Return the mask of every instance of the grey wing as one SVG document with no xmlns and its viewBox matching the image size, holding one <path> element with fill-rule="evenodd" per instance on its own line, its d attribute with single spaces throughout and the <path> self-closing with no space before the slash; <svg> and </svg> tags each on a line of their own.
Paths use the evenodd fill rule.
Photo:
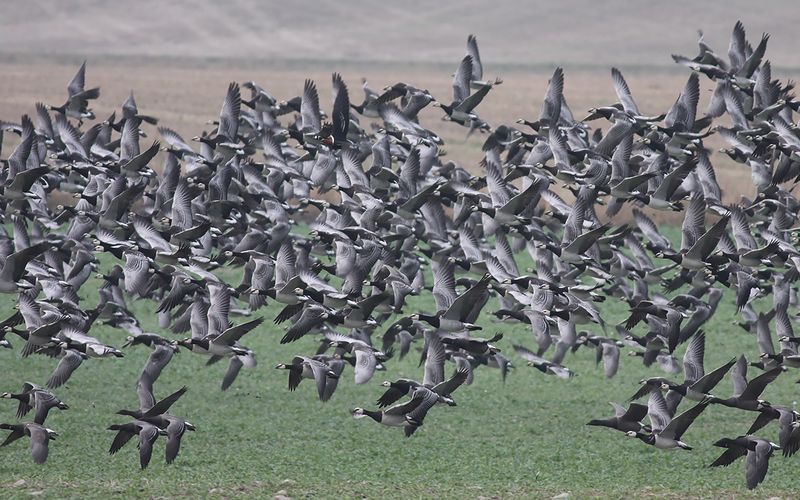
<svg viewBox="0 0 800 500">
<path fill-rule="evenodd" d="M 459 387 L 465 383 L 470 373 L 467 369 L 458 368 L 451 378 L 431 388 L 433 391 L 440 395 L 450 395 Z"/>
<path fill-rule="evenodd" d="M 228 369 L 223 379 L 221 387 L 223 391 L 227 390 L 233 383 L 237 377 L 243 365 L 243 363 L 238 356 L 233 356 L 230 361 Z"/>
<path fill-rule="evenodd" d="M 136 294 L 141 296 L 146 293 L 148 281 L 150 276 L 148 271 L 150 267 L 149 259 L 145 255 L 140 252 L 130 251 L 126 251 L 125 254 L 126 261 L 123 270 L 125 281 L 125 291 Z"/>
<path fill-rule="evenodd" d="M 406 416 L 407 420 L 421 424 L 428 412 L 435 404 L 438 400 L 438 396 L 435 392 L 423 387 L 417 387 L 411 400 L 420 400 L 419 404 L 411 411 Z"/>
<path fill-rule="evenodd" d="M 449 309 L 457 299 L 455 273 L 455 264 L 448 260 L 438 263 L 434 260 L 433 269 L 434 276 L 433 293 L 438 311 L 445 311 Z M 468 230 L 466 233 L 462 232 L 461 234 L 470 234 Z"/>
<path fill-rule="evenodd" d="M 315 83 L 308 78 L 305 82 L 301 104 L 302 127 L 304 132 L 319 132 L 321 128 L 321 123 L 319 101 L 319 97 Z"/>
<path fill-rule="evenodd" d="M 426 351 L 423 385 L 427 387 L 432 387 L 444 381 L 444 364 L 446 357 L 445 349 L 438 333 L 435 331 L 425 331 L 424 336 L 425 337 Z"/>
<path fill-rule="evenodd" d="M 759 313 L 756 325 L 756 329 L 757 341 L 760 353 L 775 354 L 775 349 L 767 317 L 763 314 Z"/>
<path fill-rule="evenodd" d="M 470 33 L 467 40 L 467 54 L 472 58 L 472 68 L 471 79 L 474 81 L 480 81 L 483 77 L 483 71 L 476 37 Z"/>
<path fill-rule="evenodd" d="M 636 114 L 634 115 L 639 115 L 639 111 L 636 105 L 629 87 L 622 74 L 617 68 L 612 68 L 611 70 L 614 87 L 621 104 L 626 112 Z"/>
<path fill-rule="evenodd" d="M 693 384 L 692 388 L 697 391 L 705 393 L 709 393 L 713 389 L 736 362 L 736 357 L 727 363 L 707 374 Z"/>
<path fill-rule="evenodd" d="M 185 230 L 192 227 L 193 222 L 192 205 L 191 207 L 192 195 L 189 186 L 185 178 L 180 178 L 173 196 L 170 215 L 171 224 L 171 228 L 175 228 L 181 230 Z"/>
<path fill-rule="evenodd" d="M 759 466 L 762 464 L 756 451 L 746 451 L 745 466 L 746 484 L 748 489 L 754 489 L 760 482 L 759 476 L 760 476 Z"/>
<path fill-rule="evenodd" d="M 181 440 L 186 430 L 185 421 L 178 418 L 170 418 L 166 431 L 167 431 L 167 440 L 165 454 L 166 463 L 169 464 L 173 463 L 179 453 Z"/>
<path fill-rule="evenodd" d="M 608 403 L 611 405 L 614 410 L 614 413 L 615 417 L 621 417 L 626 414 L 626 409 L 622 406 L 620 404 L 613 402 Z"/>
<path fill-rule="evenodd" d="M 620 349 L 616 344 L 610 343 L 603 344 L 602 353 L 605 378 L 611 378 L 615 376 L 618 370 L 619 365 Z"/>
<path fill-rule="evenodd" d="M 147 468 L 152 455 L 152 447 L 158 435 L 158 428 L 149 424 L 143 424 L 139 433 L 139 443 L 140 467 L 143 469 Z"/>
<path fill-rule="evenodd" d="M 731 69 L 737 71 L 742 68 L 746 59 L 746 46 L 747 46 L 745 29 L 741 21 L 737 21 L 734 27 L 731 37 L 728 50 L 728 54 L 730 61 Z"/>
<path fill-rule="evenodd" d="M 141 379 L 137 382 L 137 393 L 139 401 L 139 406 L 141 411 L 145 412 L 151 409 L 155 404 L 155 398 L 153 392 L 153 387 L 152 382 L 148 379 L 139 378 Z"/>
<path fill-rule="evenodd" d="M 49 436 L 47 431 L 43 426 L 29 423 L 27 427 L 30 434 L 31 441 L 30 445 L 34 463 L 38 464 L 42 464 L 46 462 L 49 452 Z"/>
<path fill-rule="evenodd" d="M 332 133 L 335 141 L 340 142 L 346 141 L 349 127 L 350 113 L 350 103 L 348 90 L 346 84 L 338 73 L 332 74 L 333 96 L 333 103 L 332 118 L 333 128 Z"/>
<path fill-rule="evenodd" d="M 327 380 L 327 374 L 328 368 L 324 363 L 314 360 L 306 360 L 310 367 L 316 384 L 318 395 L 321 401 L 325 401 L 325 391 Z"/>
<path fill-rule="evenodd" d="M 569 352 L 571 345 L 568 343 L 560 340 L 556 343 L 555 352 L 553 356 L 550 361 L 551 363 L 560 365 L 565 357 L 567 352 Z"/>
<path fill-rule="evenodd" d="M 167 241 L 159 234 L 148 220 L 142 217 L 135 217 L 133 223 L 134 228 L 137 234 L 149 244 L 152 249 L 163 252 L 172 252 L 172 249 Z"/>
<path fill-rule="evenodd" d="M 652 429 L 654 433 L 659 433 L 665 429 L 670 422 L 672 418 L 670 414 L 665 400 L 659 388 L 654 388 L 651 392 L 648 401 L 648 415 L 650 419 Z"/>
<path fill-rule="evenodd" d="M 235 83 L 230 83 L 226 95 L 222 108 L 220 112 L 217 136 L 226 138 L 229 141 L 236 142 L 237 138 L 239 123 L 241 104 L 241 98 L 239 85 Z"/>
<path fill-rule="evenodd" d="M 276 260 L 274 273 L 275 275 L 275 287 L 284 285 L 297 275 L 296 266 L 297 257 L 290 239 L 283 242 L 278 252 Z"/>
<path fill-rule="evenodd" d="M 473 61 L 471 56 L 466 55 L 461 61 L 454 77 L 452 85 L 453 89 L 453 101 L 459 103 L 465 100 L 470 94 L 470 88 L 469 86 L 472 75 Z"/>
<path fill-rule="evenodd" d="M 554 74 L 549 81 L 545 97 L 539 117 L 539 120 L 551 120 L 558 121 L 560 117 L 560 113 L 563 95 L 564 77 L 562 68 L 559 67 L 554 70 Z"/>
<path fill-rule="evenodd" d="M 163 369 L 171 360 L 174 354 L 174 350 L 170 347 L 163 345 L 157 345 L 151 354 L 150 354 L 141 374 L 142 378 L 147 377 L 151 385 L 157 380 Z"/>
<path fill-rule="evenodd" d="M 68 93 L 70 97 L 77 94 L 81 93 L 84 89 L 85 85 L 85 79 L 86 61 L 84 61 L 77 72 L 74 76 L 69 83 L 67 87 Z"/>
<path fill-rule="evenodd" d="M 692 339 L 684 355 L 683 361 L 684 367 L 685 381 L 689 386 L 704 376 L 704 368 L 703 363 L 705 348 L 705 333 L 700 330 Z"/>
<path fill-rule="evenodd" d="M 695 419 L 705 410 L 709 403 L 708 401 L 703 401 L 688 410 L 673 418 L 666 427 L 661 432 L 662 436 L 679 440 L 684 433 Z"/>
<path fill-rule="evenodd" d="M 48 391 L 42 390 L 38 390 L 35 394 L 35 413 L 34 422 L 38 424 L 43 424 L 48 414 L 50 409 L 62 402 L 54 395 Z"/>
<path fill-rule="evenodd" d="M 74 371 L 80 366 L 83 361 L 83 357 L 78 352 L 71 350 L 66 350 L 63 356 L 59 362 L 56 368 L 48 380 L 47 385 L 48 388 L 56 388 L 67 382 Z"/>
<path fill-rule="evenodd" d="M 741 395 L 745 390 L 747 386 L 747 379 L 746 381 L 748 363 L 744 355 L 741 355 L 731 371 L 731 377 L 733 385 L 733 396 L 736 397 Z"/>
<path fill-rule="evenodd" d="M 208 335 L 219 335 L 229 327 L 229 318 L 231 302 L 231 292 L 227 286 L 217 283 L 208 283 L 210 306 L 207 312 L 208 326 Z"/>
<path fill-rule="evenodd" d="M 727 81 L 723 79 L 718 79 L 714 90 L 712 96 L 706 109 L 706 114 L 714 118 L 721 116 L 726 112 L 726 104 L 724 96 L 724 91 L 727 85 Z"/>
<path fill-rule="evenodd" d="M 635 403 L 631 403 L 627 411 L 622 416 L 625 420 L 639 422 L 647 415 L 648 410 L 647 406 L 641 404 Z"/>
<path fill-rule="evenodd" d="M 477 317 L 481 309 L 485 304 L 488 299 L 488 284 L 492 275 L 486 274 L 483 278 L 476 283 L 466 291 L 457 297 L 445 313 L 444 317 L 450 319 L 455 319 L 461 321 L 468 321 L 468 317 Z"/>
<path fill-rule="evenodd" d="M 333 359 L 326 363 L 330 371 L 332 371 L 338 378 L 334 378 L 326 376 L 325 390 L 322 399 L 323 402 L 328 401 L 332 396 L 338 385 L 339 378 L 342 374 L 345 367 L 345 362 L 340 359 Z"/>
<path fill-rule="evenodd" d="M 256 328 L 262 324 L 264 320 L 262 316 L 253 320 L 228 328 L 217 337 L 213 342 L 225 345 L 232 345 L 240 340 L 243 336 Z"/>
<path fill-rule="evenodd" d="M 372 351 L 364 350 L 357 350 L 355 354 L 356 358 L 355 375 L 355 384 L 363 384 L 369 381 L 373 377 L 377 362 L 375 355 Z"/>
<path fill-rule="evenodd" d="M 466 372 L 466 378 L 464 384 L 467 385 L 471 385 L 474 379 L 474 374 L 473 367 L 469 360 L 465 357 L 462 356 L 458 356 L 454 358 L 457 370 Z"/>
<path fill-rule="evenodd" d="M 530 362 L 539 364 L 546 363 L 545 359 L 537 355 L 528 349 L 523 346 L 519 345 L 513 345 L 514 351 L 524 359 Z"/>
</svg>

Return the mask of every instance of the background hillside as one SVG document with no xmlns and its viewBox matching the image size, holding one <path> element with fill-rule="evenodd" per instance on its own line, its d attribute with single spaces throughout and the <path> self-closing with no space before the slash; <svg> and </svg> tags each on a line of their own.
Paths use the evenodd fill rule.
<svg viewBox="0 0 800 500">
<path fill-rule="evenodd" d="M 12 9 L 7 3 L 0 18 L 0 54 L 6 57 L 51 56 L 92 57 L 125 55 L 145 58 L 176 59 L 183 63 L 215 59 L 264 62 L 287 61 L 344 62 L 357 65 L 370 62 L 453 63 L 467 33 L 478 34 L 483 57 L 493 65 L 531 67 L 557 64 L 569 67 L 643 66 L 672 68 L 670 52 L 694 52 L 697 29 L 702 28 L 719 52 L 726 50 L 731 26 L 740 18 L 753 36 L 769 30 L 773 37 L 769 55 L 777 67 L 796 67 L 795 27 L 800 13 L 794 0 L 772 0 L 761 8 L 751 1 L 698 2 L 686 0 L 663 2 L 649 0 L 633 2 L 617 0 L 599 2 L 591 0 L 489 2 L 481 0 L 431 2 L 414 0 L 387 4 L 365 0 L 331 1 L 298 0 L 293 2 L 248 0 L 225 1 L 157 1 L 121 2 L 44 0 L 35 2 L 16 2 Z"/>
</svg>

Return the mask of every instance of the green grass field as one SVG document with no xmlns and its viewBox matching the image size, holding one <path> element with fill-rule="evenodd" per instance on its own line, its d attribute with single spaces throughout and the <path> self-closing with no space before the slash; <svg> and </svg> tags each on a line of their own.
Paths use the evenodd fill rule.
<svg viewBox="0 0 800 500">
<path fill-rule="evenodd" d="M 415 349 L 403 362 L 395 359 L 367 385 L 354 386 L 349 366 L 331 402 L 319 403 L 312 383 L 305 381 L 294 394 L 286 390 L 286 373 L 272 368 L 296 354 L 311 354 L 316 347 L 317 335 L 282 347 L 278 342 L 286 328 L 270 324 L 278 309 L 272 304 L 259 312 L 271 320 L 244 339 L 258 354 L 259 367 L 242 373 L 229 392 L 218 390 L 226 365 L 204 366 L 206 359 L 184 351 L 169 364 L 155 388 L 161 397 L 186 384 L 190 390 L 171 410 L 195 424 L 198 430 L 185 436 L 179 458 L 172 466 L 164 465 L 164 439 L 158 440 L 149 469 L 140 472 L 135 440 L 114 457 L 107 454 L 113 435 L 106 426 L 127 419 L 114 414 L 118 409 L 137 407 L 135 380 L 150 351 L 144 348 L 129 349 L 125 358 L 85 361 L 67 385 L 55 391 L 71 408 L 65 412 L 52 411 L 46 424 L 60 433 L 44 466 L 34 466 L 24 439 L 0 451 L 0 498 L 42 493 L 49 497 L 271 496 L 283 489 L 290 497 L 546 497 L 568 492 L 576 496 L 626 497 L 631 496 L 717 497 L 746 496 L 742 461 L 726 469 L 708 469 L 720 449 L 711 446 L 717 438 L 742 434 L 757 415 L 720 407 L 710 407 L 683 436 L 694 451 L 663 452 L 612 430 L 585 426 L 587 420 L 611 415 L 610 401 L 625 402 L 643 377 L 661 375 L 657 368 L 646 370 L 639 359 L 623 356 L 618 376 L 607 381 L 594 363 L 594 351 L 581 349 L 564 362 L 580 375 L 568 381 L 543 375 L 514 355 L 511 343 L 534 344 L 528 326 L 493 322 L 493 316 L 484 313 L 479 321 L 488 337 L 496 331 L 506 334 L 499 345 L 517 366 L 504 385 L 497 370 L 480 368 L 473 385 L 462 387 L 455 395 L 458 407 L 434 407 L 420 430 L 408 440 L 401 431 L 350 417 L 354 406 L 374 407 L 383 380 L 404 377 L 422 378 Z M 706 370 L 713 369 L 736 355 L 758 356 L 755 339 L 736 326 L 732 292 L 728 291 L 715 317 L 707 325 Z M 57 361 L 38 356 L 19 359 L 20 342 L 10 337 L 16 349 L 0 351 L 3 374 L 1 390 L 19 390 L 23 381 L 44 382 Z M 797 460 L 774 456 L 765 483 L 752 495 L 760 497 L 797 495 Z M 798 373 L 789 372 L 767 389 L 764 397 L 774 403 L 795 404 Z M 158 331 L 152 301 L 128 302 L 147 331 Z M 603 316 L 612 324 L 625 318 L 627 305 L 611 299 L 602 305 Z M 90 333 L 115 346 L 123 344 L 126 333 L 99 325 Z M 433 309 L 431 296 L 412 297 L 406 311 Z M 91 281 L 81 291 L 85 309 L 95 305 L 97 298 Z M 0 420 L 14 421 L 15 403 L 1 400 Z M 2 296 L 0 313 L 11 313 L 14 296 Z M 727 397 L 732 387 L 727 377 L 714 392 Z M 761 434 L 777 442 L 777 427 L 772 423 Z M 497 309 L 493 299 L 486 311 Z"/>
</svg>

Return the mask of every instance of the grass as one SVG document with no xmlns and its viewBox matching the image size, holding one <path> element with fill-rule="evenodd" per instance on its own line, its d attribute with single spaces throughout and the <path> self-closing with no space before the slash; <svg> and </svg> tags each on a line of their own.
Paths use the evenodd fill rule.
<svg viewBox="0 0 800 500">
<path fill-rule="evenodd" d="M 226 394 L 218 389 L 226 366 L 204 367 L 205 358 L 183 352 L 167 367 L 156 385 L 157 396 L 164 396 L 186 383 L 190 389 L 172 410 L 196 424 L 198 431 L 186 434 L 178 461 L 169 467 L 163 462 L 164 441 L 158 440 L 150 467 L 140 472 L 135 445 L 130 444 L 114 457 L 106 453 L 113 436 L 105 427 L 126 419 L 113 412 L 138 405 L 134 381 L 149 352 L 145 349 L 129 349 L 125 358 L 87 361 L 67 385 L 56 391 L 71 409 L 50 414 L 47 424 L 59 432 L 46 466 L 33 466 L 25 440 L 3 449 L 0 464 L 0 497 L 10 497 L 41 493 L 54 497 L 270 496 L 282 490 L 291 497 L 545 497 L 567 492 L 580 496 L 619 497 L 661 495 L 680 497 L 746 496 L 742 462 L 725 469 L 706 468 L 720 450 L 711 444 L 721 437 L 742 434 L 756 415 L 714 406 L 701 416 L 683 438 L 696 448 L 690 452 L 662 452 L 611 430 L 584 426 L 589 419 L 607 416 L 611 411 L 608 401 L 622 402 L 636 390 L 638 379 L 660 373 L 645 369 L 638 359 L 623 357 L 618 375 L 607 381 L 594 363 L 594 352 L 581 349 L 565 362 L 580 375 L 568 381 L 545 376 L 511 354 L 511 342 L 533 344 L 531 331 L 526 326 L 492 322 L 492 316 L 484 313 L 479 321 L 487 335 L 499 330 L 506 336 L 499 344 L 518 366 L 502 384 L 498 370 L 480 368 L 474 384 L 457 391 L 457 408 L 434 408 L 416 435 L 406 440 L 400 430 L 382 427 L 367 419 L 355 422 L 349 412 L 355 406 L 373 407 L 385 378 L 421 377 L 416 351 L 402 361 L 394 360 L 368 384 L 355 387 L 349 367 L 332 401 L 322 405 L 308 380 L 293 394 L 286 389 L 286 372 L 272 369 L 275 364 L 315 350 L 316 335 L 282 347 L 278 341 L 284 330 L 269 323 L 244 338 L 259 356 L 259 367 L 244 372 Z M 706 367 L 712 369 L 738 354 L 757 355 L 754 338 L 731 323 L 735 318 L 732 292 L 728 293 L 707 327 Z M 4 368 L 3 390 L 18 390 L 23 381 L 45 382 L 56 361 L 37 356 L 20 360 L 17 349 L 0 351 L 0 362 Z M 796 492 L 796 460 L 773 457 L 768 477 L 755 496 L 793 496 Z M 767 389 L 766 398 L 774 403 L 793 404 L 797 393 L 796 374 L 788 373 Z M 131 301 L 129 305 L 148 331 L 159 331 L 150 301 Z M 603 316 L 612 324 L 625 318 L 626 304 L 611 299 L 602 305 Z M 98 325 L 91 333 L 113 345 L 122 345 L 126 333 Z M 410 299 L 407 311 L 432 309 L 430 295 Z M 0 400 L 0 419 L 13 422 L 15 405 Z M 85 308 L 95 304 L 96 295 L 89 283 L 81 289 Z M 14 296 L 3 296 L 0 311 L 10 312 Z M 716 392 L 725 396 L 732 389 L 726 377 Z M 278 310 L 272 305 L 258 312 L 271 320 Z M 761 433 L 777 441 L 774 424 Z M 497 308 L 493 300 L 486 310 Z"/>
</svg>

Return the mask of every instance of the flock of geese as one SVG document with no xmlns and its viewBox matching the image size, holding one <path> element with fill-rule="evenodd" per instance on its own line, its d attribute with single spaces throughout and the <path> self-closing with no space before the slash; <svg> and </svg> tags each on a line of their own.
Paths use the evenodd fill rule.
<svg viewBox="0 0 800 500">
<path fill-rule="evenodd" d="M 0 292 L 18 295 L 18 309 L 0 324 L 0 344 L 18 349 L 21 356 L 44 355 L 55 359 L 51 378 L 2 397 L 18 400 L 18 420 L 33 412 L 33 420 L 0 425 L 11 432 L 1 446 L 29 437 L 33 461 L 44 464 L 56 432 L 45 425 L 52 409 L 68 409 L 55 393 L 87 361 L 124 356 L 122 351 L 89 335 L 98 320 L 127 333 L 123 344 L 152 350 L 136 384 L 140 408 L 120 410 L 110 453 L 117 453 L 136 436 L 141 467 L 147 467 L 159 436 L 166 440 L 166 463 L 176 460 L 184 433 L 195 426 L 170 411 L 187 388 L 157 400 L 156 381 L 180 348 L 227 365 L 221 390 L 233 385 L 242 368 L 255 368 L 257 355 L 245 344 L 247 333 L 268 329 L 258 311 L 271 301 L 281 305 L 282 345 L 312 335 L 322 339 L 316 352 L 304 352 L 275 367 L 287 371 L 289 391 L 311 379 L 321 402 L 330 400 L 350 365 L 356 385 L 367 383 L 415 344 L 422 349 L 422 378 L 387 381 L 375 408 L 353 408 L 352 415 L 414 434 L 434 407 L 455 404 L 455 396 L 483 365 L 507 375 L 513 360 L 495 346 L 502 335 L 478 338 L 476 322 L 492 296 L 499 302 L 496 318 L 518 325 L 513 353 L 543 374 L 569 379 L 568 354 L 581 347 L 594 350 L 607 378 L 617 374 L 621 346 L 630 345 L 644 365 L 662 368 L 666 376 L 644 379 L 627 408 L 614 404 L 613 418 L 591 420 L 660 449 L 691 449 L 682 435 L 711 406 L 724 405 L 755 416 L 748 432 L 713 443 L 726 450 L 711 466 L 726 466 L 745 456 L 747 488 L 761 484 L 776 449 L 788 458 L 800 448 L 800 415 L 790 407 L 761 400 L 761 393 L 786 370 L 800 368 L 799 339 L 793 331 L 800 253 L 794 244 L 800 205 L 791 191 L 800 178 L 800 138 L 792 116 L 800 107 L 791 84 L 774 79 L 765 56 L 768 34 L 754 48 L 737 22 L 726 57 L 714 51 L 701 35 L 696 57 L 672 56 L 692 71 L 671 108 L 658 116 L 643 116 L 621 71 L 610 71 L 618 102 L 591 109 L 586 119 L 577 120 L 566 103 L 562 69 L 553 72 L 539 114 L 511 125 L 490 126 L 475 110 L 501 79 L 485 79 L 476 39 L 472 35 L 454 76 L 450 103 L 404 81 L 377 92 L 364 83 L 364 102 L 354 105 L 341 75 L 333 74 L 331 113 L 322 112 L 317 84 L 307 79 L 301 96 L 283 102 L 254 82 L 229 84 L 215 128 L 187 141 L 169 128 L 157 127 L 160 140 L 142 142 L 158 119 L 140 114 L 132 93 L 117 114 L 98 121 L 89 106 L 101 90 L 85 86 L 85 63 L 69 84 L 67 100 L 60 106 L 37 103 L 35 117 L 2 123 L 3 132 L 20 136 L 3 166 Z M 740 356 L 707 372 L 704 365 L 705 338 L 726 333 L 703 330 L 728 288 L 735 294 L 742 328 L 753 335 L 761 355 L 757 361 Z M 428 105 L 440 107 L 445 119 L 485 136 L 483 162 L 471 169 L 445 159 L 440 137 L 422 124 L 419 112 Z M 728 157 L 751 168 L 755 196 L 724 205 L 705 139 L 721 137 Z M 680 247 L 664 237 L 644 209 L 684 212 Z M 132 299 L 149 301 L 164 333 L 145 332 L 127 304 Z M 622 325 L 606 325 L 598 303 L 625 300 L 631 315 Z M 409 311 L 407 297 L 431 293 L 434 300 L 425 311 Z M 706 112 L 697 109 L 703 76 L 715 85 Z M 94 292 L 94 275 L 100 282 L 96 307 L 81 305 L 78 290 Z M 728 398 L 713 391 L 729 371 L 735 392 Z M 614 217 L 627 204 L 633 211 L 631 224 L 614 224 Z M 756 435 L 775 420 L 779 443 Z M 769 312 L 755 312 L 754 300 L 772 295 Z M 524 275 L 517 266 L 523 252 L 535 263 Z M 233 267 L 243 275 L 240 283 L 226 283 Z M 681 365 L 675 349 L 687 342 Z M 152 168 L 160 151 L 164 166 Z"/>
</svg>

